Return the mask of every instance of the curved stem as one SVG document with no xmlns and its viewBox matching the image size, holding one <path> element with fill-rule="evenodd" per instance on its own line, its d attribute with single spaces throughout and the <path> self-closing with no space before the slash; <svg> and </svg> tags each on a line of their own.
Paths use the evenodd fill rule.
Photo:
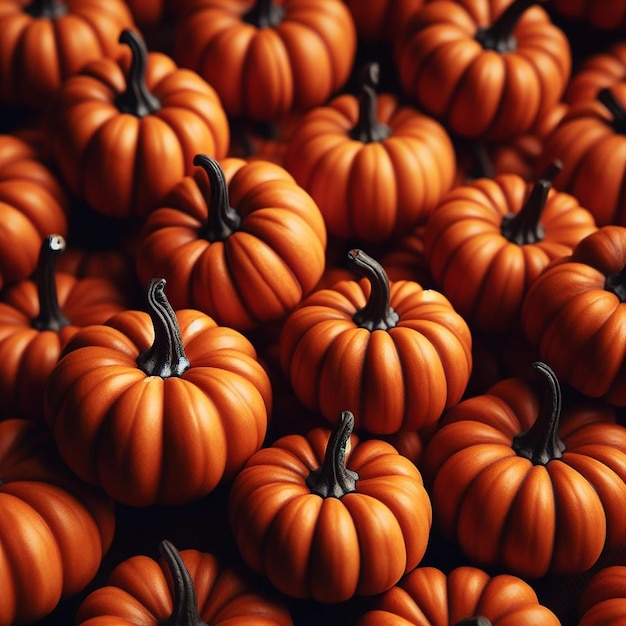
<svg viewBox="0 0 626 626">
<path fill-rule="evenodd" d="M 158 376 L 165 378 L 176 376 L 180 376 L 190 367 L 190 363 L 185 354 L 180 329 L 176 315 L 164 293 L 165 279 L 154 278 L 148 283 L 147 294 L 147 306 L 154 328 L 154 343 L 137 357 L 137 365 L 149 376 Z"/>
<path fill-rule="evenodd" d="M 503 217 L 501 225 L 501 232 L 504 237 L 511 242 L 519 245 L 534 244 L 544 239 L 545 232 L 540 220 L 552 185 L 552 181 L 562 168 L 562 162 L 554 161 L 548 167 L 544 173 L 535 183 L 527 199 L 519 212 L 513 214 L 509 213 Z"/>
<path fill-rule="evenodd" d="M 360 72 L 360 81 L 359 116 L 356 125 L 350 130 L 348 134 L 352 139 L 366 143 L 382 141 L 391 135 L 391 129 L 387 125 L 380 122 L 377 110 L 378 102 L 378 98 L 376 90 L 379 82 L 379 78 L 380 68 L 378 63 L 373 62 L 365 65 Z"/>
<path fill-rule="evenodd" d="M 68 13 L 68 8 L 66 4 L 57 0 L 34 0 L 23 9 L 26 13 L 35 18 L 44 18 L 54 20 L 60 18 Z"/>
<path fill-rule="evenodd" d="M 37 288 L 40 310 L 38 316 L 33 319 L 31 323 L 32 327 L 40 331 L 53 331 L 57 332 L 71 323 L 65 316 L 59 307 L 56 283 L 56 265 L 59 257 L 66 248 L 65 239 L 60 235 L 49 235 L 42 243 L 39 254 L 36 275 Z"/>
<path fill-rule="evenodd" d="M 137 32 L 131 29 L 124 29 L 119 38 L 119 43 L 126 44 L 131 48 L 132 54 L 131 63 L 126 81 L 126 90 L 118 95 L 115 99 L 115 106 L 123 113 L 128 113 L 140 118 L 158 111 L 162 107 L 159 99 L 149 91 L 145 81 L 148 59 L 148 51 L 142 38 Z"/>
<path fill-rule="evenodd" d="M 562 458 L 562 454 L 565 449 L 565 445 L 558 435 L 559 422 L 561 411 L 561 392 L 558 380 L 552 369 L 544 363 L 537 362 L 532 365 L 541 375 L 544 387 L 544 392 L 538 415 L 533 425 L 526 431 L 514 437 L 512 447 L 518 455 L 531 460 L 534 465 L 546 465 L 552 460 Z"/>
<path fill-rule="evenodd" d="M 244 21 L 258 28 L 275 27 L 283 20 L 286 12 L 284 7 L 276 4 L 271 0 L 257 0 L 252 9 L 243 16 Z"/>
<path fill-rule="evenodd" d="M 210 198 L 206 200 L 208 207 L 208 219 L 199 231 L 199 236 L 205 238 L 208 242 L 224 241 L 240 227 L 241 217 L 229 204 L 228 188 L 223 171 L 216 160 L 206 155 L 199 154 L 194 157 L 193 164 L 202 167 L 208 176 L 211 193 Z"/>
<path fill-rule="evenodd" d="M 360 327 L 370 330 L 387 330 L 396 326 L 399 319 L 397 312 L 390 306 L 390 286 L 388 277 L 383 267 L 374 259 L 359 249 L 352 249 L 348 255 L 349 260 L 354 266 L 354 270 L 369 279 L 371 286 L 369 299 L 365 306 L 354 314 L 353 321 Z"/>
<path fill-rule="evenodd" d="M 492 50 L 502 53 L 512 52 L 516 50 L 517 42 L 514 36 L 514 30 L 521 16 L 530 6 L 547 0 L 514 0 L 489 27 L 479 29 L 476 35 L 476 39 L 486 50 Z"/>
<path fill-rule="evenodd" d="M 323 498 L 330 497 L 340 498 L 349 493 L 356 491 L 356 483 L 359 478 L 357 473 L 346 468 L 345 462 L 346 448 L 354 427 L 354 415 L 349 411 L 343 411 L 328 441 L 322 466 L 312 471 L 306 479 L 306 485 L 310 488 L 311 492 Z"/>
<path fill-rule="evenodd" d="M 159 546 L 159 551 L 165 562 L 172 576 L 173 584 L 173 612 L 167 620 L 159 622 L 159 626 L 207 626 L 206 622 L 202 621 L 199 614 L 197 599 L 192 578 L 179 552 L 171 542 L 163 540 Z"/>
<path fill-rule="evenodd" d="M 612 126 L 616 133 L 621 134 L 626 134 L 626 109 L 620 101 L 614 95 L 610 88 L 601 88 L 598 92 L 596 97 L 609 111 L 613 119 Z"/>
</svg>

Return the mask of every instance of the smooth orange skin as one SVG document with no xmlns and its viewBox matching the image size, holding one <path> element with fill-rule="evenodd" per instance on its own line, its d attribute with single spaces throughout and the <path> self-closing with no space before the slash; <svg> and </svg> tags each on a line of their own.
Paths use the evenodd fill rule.
<svg viewBox="0 0 626 626">
<path fill-rule="evenodd" d="M 569 254 L 580 240 L 598 228 L 593 217 L 573 195 L 551 189 L 540 219 L 545 234 L 539 242 L 521 245 L 508 240 L 501 232 L 503 219 L 507 214 L 518 214 L 523 207 L 532 185 L 516 174 L 502 174 L 492 179 L 483 177 L 459 187 L 446 194 L 426 223 L 424 231 L 424 252 L 435 283 L 474 330 L 492 333 L 502 333 L 519 329 L 519 312 L 524 298 L 532 282 L 551 261 Z"/>
<path fill-rule="evenodd" d="M 100 486 L 117 501 L 134 507 L 154 504 L 175 505 L 193 501 L 211 492 L 224 477 L 234 475 L 263 443 L 272 402 L 272 391 L 268 375 L 259 363 L 251 343 L 237 331 L 219 326 L 208 316 L 195 309 L 177 310 L 183 342 L 191 367 L 180 377 L 147 376 L 136 364 L 136 357 L 153 343 L 152 324 L 146 312 L 128 310 L 115 315 L 104 325 L 93 325 L 75 334 L 49 377 L 44 399 L 44 411 L 62 456 L 71 468 L 86 481 Z"/>
<path fill-rule="evenodd" d="M 90 63 L 77 75 L 65 81 L 54 98 L 47 120 L 50 133 L 50 149 L 64 179 L 73 193 L 88 203 L 96 212 L 112 218 L 144 218 L 183 177 L 194 172 L 193 157 L 201 152 L 219 159 L 227 154 L 230 134 L 227 118 L 218 96 L 212 86 L 194 72 L 178 67 L 171 58 L 160 52 L 148 53 L 146 80 L 147 89 L 161 101 L 161 109 L 142 117 L 120 112 L 114 101 L 117 95 L 125 91 L 130 51 L 118 60 L 104 59 Z"/>
<path fill-rule="evenodd" d="M 242 218 L 241 226 L 224 241 L 209 242 L 198 232 L 208 217 L 208 201 L 211 192 L 205 172 L 200 169 L 179 183 L 162 205 L 146 219 L 140 234 L 136 257 L 137 272 L 144 282 L 155 276 L 162 276 L 168 280 L 168 297 L 175 308 L 192 307 L 203 311 L 220 323 L 242 331 L 257 328 L 266 323 L 282 320 L 315 286 L 324 272 L 327 238 L 325 224 L 320 210 L 309 194 L 301 188 L 284 168 L 274 163 L 227 158 L 219 162 L 225 176 L 231 205 Z"/>
<path fill-rule="evenodd" d="M 533 465 L 530 460 L 517 455 L 511 444 L 513 437 L 529 428 L 537 416 L 539 399 L 536 390 L 521 377 L 500 381 L 484 394 L 462 401 L 443 416 L 438 429 L 429 439 L 422 456 L 421 467 L 432 496 L 435 522 L 444 535 L 458 542 L 464 552 L 479 565 L 504 567 L 510 573 L 527 578 L 538 578 L 548 574 L 560 575 L 585 572 L 595 563 L 604 549 L 610 550 L 625 545 L 626 531 L 621 523 L 626 507 L 626 429 L 615 423 L 613 413 L 605 407 L 575 409 L 562 416 L 560 435 L 566 447 L 562 459 L 554 459 L 546 465 Z"/>
<path fill-rule="evenodd" d="M 284 158 L 285 167 L 302 187 L 310 193 L 320 207 L 330 234 L 340 238 L 372 242 L 379 242 L 398 235 L 423 222 L 438 203 L 442 195 L 452 187 L 456 169 L 456 159 L 453 144 L 446 130 L 439 122 L 411 107 L 401 104 L 394 94 L 384 93 L 378 96 L 377 115 L 380 122 L 390 127 L 390 135 L 382 140 L 367 142 L 352 139 L 349 133 L 357 123 L 359 115 L 359 98 L 348 94 L 340 95 L 324 106 L 314 108 L 304 116 L 289 138 Z"/>
<path fill-rule="evenodd" d="M 392 446 L 381 440 L 361 441 L 353 434 L 346 455 L 346 467 L 359 474 L 356 491 L 339 498 L 324 498 L 312 493 L 306 483 L 309 472 L 321 466 L 330 430 L 317 427 L 306 435 L 286 435 L 254 455 L 234 480 L 230 493 L 229 512 L 233 533 L 242 557 L 252 569 L 266 576 L 277 589 L 293 598 L 311 598 L 324 603 L 342 602 L 356 595 L 375 595 L 393 586 L 403 574 L 415 567 L 424 555 L 431 527 L 431 505 L 419 472 L 413 463 L 399 454 Z"/>
<path fill-rule="evenodd" d="M 333 424 L 342 410 L 350 410 L 355 415 L 356 427 L 373 434 L 390 434 L 403 430 L 416 430 L 434 424 L 446 407 L 455 405 L 464 393 L 472 368 L 470 331 L 466 323 L 442 294 L 434 290 L 425 290 L 417 283 L 410 281 L 397 281 L 391 284 L 390 305 L 401 316 L 396 326 L 388 330 L 368 330 L 357 325 L 351 317 L 366 304 L 371 284 L 364 279 L 339 281 L 329 288 L 313 292 L 286 318 L 279 340 L 281 366 L 299 400 L 311 410 L 318 411 Z"/>
<path fill-rule="evenodd" d="M 479 28 L 490 26 L 510 2 L 506 0 L 436 0 L 427 3 L 409 22 L 395 44 L 394 58 L 403 92 L 460 137 L 497 141 L 507 140 L 525 133 L 559 101 L 570 76 L 572 61 L 568 40 L 563 32 L 551 22 L 545 9 L 533 5 L 523 13 L 514 30 L 517 46 L 515 51 L 503 54 L 486 49 L 474 38 Z"/>
<path fill-rule="evenodd" d="M 626 614 L 624 610 L 626 602 L 626 567 L 621 563 L 599 569 L 586 584 L 578 601 L 579 626 L 607 626 L 611 625 L 622 626 L 626 621 Z"/>
<path fill-rule="evenodd" d="M 173 608 L 173 593 L 170 575 L 164 562 L 143 555 L 133 556 L 118 564 L 111 573 L 106 585 L 92 591 L 82 602 L 77 611 L 76 626 L 158 626 L 171 616 Z M 193 549 L 181 550 L 181 556 L 192 578 L 197 599 L 200 618 L 212 626 L 224 624 L 231 626 L 292 626 L 293 622 L 289 612 L 278 600 L 256 590 L 254 584 L 240 569 L 224 566 L 216 556 Z"/>
<path fill-rule="evenodd" d="M 278 3 L 285 8 L 285 16 L 278 25 L 258 28 L 243 19 L 245 14 L 254 4 L 248 0 L 200 0 L 188 3 L 175 31 L 173 58 L 182 66 L 192 68 L 214 86 L 228 115 L 262 121 L 274 121 L 292 111 L 304 111 L 321 104 L 342 87 L 349 76 L 356 53 L 356 30 L 350 12 L 342 0 L 288 0 Z"/>
<path fill-rule="evenodd" d="M 399 583 L 380 597 L 373 608 L 364 613 L 356 622 L 356 626 L 447 626 L 468 618 L 479 616 L 487 618 L 493 626 L 523 626 L 530 624 L 537 626 L 560 626 L 559 620 L 548 608 L 541 605 L 532 587 L 522 579 L 509 574 L 499 574 L 492 577 L 481 569 L 471 566 L 458 566 L 447 574 L 433 567 L 419 567 L 406 575 Z"/>
<path fill-rule="evenodd" d="M 113 503 L 100 492 L 87 487 L 69 472 L 59 457 L 49 433 L 42 425 L 23 419 L 7 419 L 0 422 L 0 475 L 3 481 L 0 487 L 0 532 L 3 548 L 0 560 L 0 578 L 4 591 L 3 600 L 0 604 L 0 624 L 32 623 L 51 613 L 61 599 L 74 596 L 84 589 L 98 571 L 104 554 L 111 545 L 115 527 Z"/>
</svg>

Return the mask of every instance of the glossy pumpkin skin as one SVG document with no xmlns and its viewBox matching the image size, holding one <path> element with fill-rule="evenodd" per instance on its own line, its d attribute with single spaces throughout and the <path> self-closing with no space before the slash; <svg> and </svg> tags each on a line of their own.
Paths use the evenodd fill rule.
<svg viewBox="0 0 626 626">
<path fill-rule="evenodd" d="M 284 158 L 285 166 L 299 184 L 311 194 L 322 211 L 329 233 L 339 238 L 369 242 L 380 242 L 404 233 L 424 221 L 453 183 L 456 167 L 455 151 L 449 135 L 440 123 L 412 107 L 402 103 L 392 93 L 374 94 L 372 85 L 365 85 L 360 96 L 344 94 L 333 99 L 326 106 L 317 107 L 306 114 L 289 139 Z"/>
<path fill-rule="evenodd" d="M 356 53 L 356 30 L 350 13 L 342 0 L 285 0 L 280 2 L 240 0 L 196 0 L 188 2 L 175 30 L 174 57 L 180 65 L 195 70 L 215 88 L 229 116 L 271 122 L 292 111 L 304 111 L 321 104 L 342 87 L 349 76 Z"/>
<path fill-rule="evenodd" d="M 285 169 L 273 163 L 230 158 L 219 161 L 198 154 L 196 172 L 180 182 L 160 207 L 147 218 L 140 234 L 136 257 L 138 274 L 144 282 L 155 276 L 163 276 L 171 286 L 169 298 L 175 308 L 196 308 L 208 314 L 219 323 L 242 331 L 257 328 L 264 324 L 281 320 L 313 289 L 324 271 L 327 236 L 324 221 L 318 206 Z"/>
<path fill-rule="evenodd" d="M 203 624 L 237 626 L 292 626 L 292 620 L 288 610 L 276 599 L 256 589 L 252 579 L 240 568 L 226 566 L 213 554 L 193 549 L 178 551 L 166 540 L 160 546 L 160 557 L 156 559 L 142 555 L 133 556 L 116 565 L 108 578 L 107 585 L 94 590 L 82 602 L 77 612 L 76 624 L 80 626 L 160 626 L 164 624 L 182 624 L 194 626 Z"/>
<path fill-rule="evenodd" d="M 332 423 L 344 406 L 354 413 L 358 428 L 373 434 L 390 434 L 403 430 L 417 430 L 434 423 L 446 407 L 455 405 L 464 393 L 471 371 L 471 336 L 467 324 L 440 292 L 425 289 L 418 283 L 411 281 L 386 282 L 385 270 L 376 269 L 364 279 L 339 281 L 331 287 L 313 292 L 285 319 L 279 341 L 281 367 L 299 400 L 311 410 L 318 411 Z M 365 253 L 354 249 L 350 254 L 358 264 Z"/>
<path fill-rule="evenodd" d="M 80 73 L 65 82 L 55 98 L 48 116 L 51 152 L 70 190 L 98 213 L 113 218 L 143 218 L 161 202 L 163 198 L 184 176 L 193 172 L 193 158 L 200 150 L 221 159 L 228 151 L 229 131 L 227 119 L 216 91 L 194 72 L 178 67 L 170 57 L 160 52 L 147 52 L 141 39 L 135 31 L 125 30 L 120 37 L 128 46 L 124 48 L 127 53 L 117 62 L 107 58 L 88 64 Z"/>
<path fill-rule="evenodd" d="M 578 601 L 579 626 L 598 626 L 623 623 L 624 617 L 624 610 L 626 603 L 626 565 L 620 563 L 599 569 L 586 584 Z"/>
<path fill-rule="evenodd" d="M 22 139 L 8 135 L 0 135 L 0 240 L 2 251 L 0 255 L 0 289 L 10 284 L 29 278 L 36 268 L 41 244 L 51 232 L 66 236 L 68 227 L 69 201 L 66 193 L 61 183 L 47 166 L 42 161 L 37 151 Z"/>
<path fill-rule="evenodd" d="M 284 436 L 252 456 L 232 484 L 229 503 L 231 526 L 242 557 L 253 570 L 263 574 L 279 591 L 295 598 L 311 598 L 324 603 L 342 602 L 356 595 L 375 595 L 389 588 L 419 563 L 425 552 L 431 525 L 431 505 L 419 472 L 413 463 L 401 455 L 388 443 L 375 439 L 360 441 L 346 425 L 346 412 L 341 412 L 335 432 L 347 437 L 340 446 L 327 428 L 315 428 L 305 435 L 293 434 Z M 340 479 L 323 484 L 330 492 L 317 491 L 317 484 L 308 482 L 329 469 L 327 449 L 341 467 L 334 474 Z"/>
<path fill-rule="evenodd" d="M 60 1 L 44 0 L 7 0 L 0 7 L 0 30 L 3 34 L 3 43 L 0 52 L 0 101 L 5 104 L 42 110 L 49 99 L 59 88 L 64 80 L 76 74 L 86 64 L 104 57 L 117 58 L 121 52 L 118 40 L 121 30 L 134 27 L 133 18 L 126 3 L 121 0 L 64 0 Z"/>
<path fill-rule="evenodd" d="M 272 391 L 268 376 L 257 360 L 253 346 L 243 335 L 232 329 L 218 326 L 212 318 L 194 309 L 172 311 L 163 295 L 163 280 L 155 280 L 148 286 L 149 312 L 126 310 L 112 317 L 104 324 L 81 329 L 67 344 L 64 353 L 49 377 L 44 399 L 44 411 L 62 456 L 71 468 L 87 482 L 100 486 L 117 501 L 133 506 L 157 504 L 172 505 L 187 503 L 211 492 L 224 477 L 231 477 L 263 443 L 272 402 Z"/>
<path fill-rule="evenodd" d="M 0 605 L 0 623 L 4 626 L 21 623 L 33 623 L 51 613 L 60 600 L 72 597 L 82 591 L 97 573 L 104 555 L 111 545 L 115 527 L 113 503 L 100 492 L 85 486 L 68 470 L 59 457 L 49 433 L 43 425 L 25 419 L 8 419 L 0 422 L 0 530 L 3 555 L 0 564 L 0 575 L 3 581 L 3 599 Z"/>
<path fill-rule="evenodd" d="M 521 578 L 508 574 L 499 574 L 492 576 L 479 568 L 471 566 L 458 566 L 447 574 L 433 567 L 419 567 L 409 573 L 396 585 L 377 600 L 374 608 L 367 611 L 357 620 L 356 626 L 395 626 L 404 625 L 427 626 L 445 624 L 471 623 L 470 618 L 483 617 L 492 625 L 522 626 L 530 624 L 537 626 L 560 626 L 560 621 L 550 609 L 541 605 L 533 588 Z"/>
<path fill-rule="evenodd" d="M 546 11 L 531 0 L 438 0 L 429 2 L 413 17 L 399 37 L 394 49 L 394 58 L 402 88 L 406 95 L 444 123 L 447 128 L 461 137 L 497 141 L 507 140 L 525 133 L 560 100 L 571 72 L 571 54 L 566 34 L 552 23 Z M 508 7 L 514 6 L 514 13 L 508 13 L 506 22 L 499 19 Z"/>
<path fill-rule="evenodd" d="M 515 174 L 502 174 L 492 179 L 480 178 L 456 188 L 444 197 L 427 222 L 424 231 L 424 252 L 435 283 L 472 328 L 482 332 L 501 333 L 519 328 L 519 313 L 524 297 L 532 283 L 548 263 L 570 253 L 578 242 L 597 228 L 593 217 L 572 195 L 556 191 L 547 177 L 542 177 L 532 184 Z"/>
<path fill-rule="evenodd" d="M 345 0 L 355 24 L 359 41 L 371 43 L 393 43 L 400 29 L 404 28 L 413 15 L 425 4 L 424 0 Z"/>
<path fill-rule="evenodd" d="M 523 304 L 522 322 L 525 335 L 537 349 L 540 357 L 550 363 L 561 379 L 585 395 L 592 397 L 600 397 L 617 406 L 626 406 L 626 362 L 621 337 L 626 324 L 626 308 L 623 289 L 623 272 L 626 265 L 626 227 L 613 225 L 603 227 L 580 242 L 570 255 L 554 262 L 542 272 L 531 286 Z"/>
<path fill-rule="evenodd" d="M 626 428 L 616 423 L 609 405 L 591 406 L 574 404 L 561 415 L 560 397 L 548 391 L 542 399 L 540 390 L 527 378 L 515 377 L 502 380 L 483 394 L 464 400 L 445 414 L 424 450 L 421 467 L 432 498 L 435 524 L 446 537 L 457 542 L 465 554 L 478 566 L 503 568 L 508 572 L 525 578 L 582 573 L 595 564 L 603 551 L 622 550 L 626 541 L 626 530 L 622 522 L 626 503 Z M 556 379 L 546 377 L 547 365 L 541 364 L 545 381 Z"/>
</svg>

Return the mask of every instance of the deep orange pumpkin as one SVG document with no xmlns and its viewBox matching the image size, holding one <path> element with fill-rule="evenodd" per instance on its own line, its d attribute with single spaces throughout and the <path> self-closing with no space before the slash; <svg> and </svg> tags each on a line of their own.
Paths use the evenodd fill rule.
<svg viewBox="0 0 626 626">
<path fill-rule="evenodd" d="M 425 4 L 425 0 L 345 0 L 355 23 L 357 34 L 360 42 L 392 44 L 398 36 L 398 32 L 402 29 L 416 12 Z"/>
<path fill-rule="evenodd" d="M 623 623 L 626 606 L 626 566 L 623 562 L 602 568 L 596 572 L 586 584 L 577 602 L 579 619 L 578 626 L 600 626 L 617 625 Z"/>
<path fill-rule="evenodd" d="M 549 0 L 556 14 L 569 19 L 579 21 L 583 24 L 589 24 L 593 27 L 607 31 L 617 32 L 621 33 L 626 31 L 626 7 L 622 1 L 606 0 L 599 2 L 595 0 Z"/>
</svg>

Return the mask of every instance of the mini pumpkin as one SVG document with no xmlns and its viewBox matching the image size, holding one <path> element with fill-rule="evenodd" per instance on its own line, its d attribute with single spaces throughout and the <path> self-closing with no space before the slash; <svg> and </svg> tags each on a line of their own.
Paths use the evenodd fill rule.
<svg viewBox="0 0 626 626">
<path fill-rule="evenodd" d="M 243 558 L 252 569 L 266 577 L 282 593 L 295 598 L 311 598 L 324 603 L 338 603 L 358 595 L 375 595 L 388 589 L 420 562 L 426 550 L 431 524 L 431 505 L 419 472 L 413 463 L 401 455 L 388 443 L 375 439 L 360 442 L 353 432 L 355 417 L 350 411 L 342 411 L 333 430 L 317 428 L 304 435 L 287 435 L 253 455 L 232 484 L 229 499 L 229 513 L 233 534 Z"/>
<path fill-rule="evenodd" d="M 165 280 L 152 279 L 146 289 L 147 311 L 125 310 L 113 316 L 104 324 L 82 328 L 68 343 L 61 358 L 49 376 L 44 398 L 44 412 L 61 454 L 72 470 L 87 482 L 100 486 L 115 500 L 130 506 L 175 505 L 190 502 L 210 493 L 222 479 L 233 476 L 263 443 L 272 401 L 271 385 L 267 374 L 257 360 L 253 346 L 243 335 L 230 328 L 218 326 L 212 318 L 194 309 L 173 310 L 164 293 Z"/>
</svg>

